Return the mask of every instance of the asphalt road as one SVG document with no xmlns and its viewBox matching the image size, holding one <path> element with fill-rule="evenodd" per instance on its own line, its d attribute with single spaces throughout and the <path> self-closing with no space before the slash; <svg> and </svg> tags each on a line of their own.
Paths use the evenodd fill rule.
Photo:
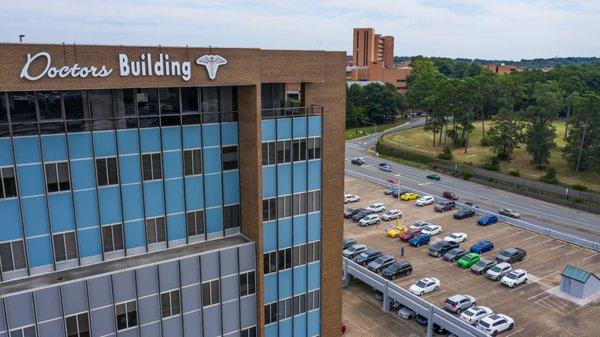
<svg viewBox="0 0 600 337">
<path fill-rule="evenodd" d="M 389 179 L 400 180 L 401 185 L 439 196 L 444 191 L 448 190 L 458 194 L 460 203 L 470 201 L 489 211 L 495 211 L 499 208 L 512 208 L 521 214 L 521 220 L 537 225 L 584 238 L 591 241 L 600 242 L 600 215 L 582 211 L 566 207 L 482 185 L 439 173 L 441 181 L 427 180 L 426 175 L 433 172 L 392 162 L 388 162 L 392 167 L 392 172 L 379 171 L 378 164 L 383 161 L 375 156 L 372 149 L 381 133 L 357 139 L 346 142 L 345 152 L 346 162 L 345 169 L 347 174 L 354 172 L 385 180 Z M 386 133 L 424 125 L 424 118 L 411 119 L 408 123 L 387 131 Z M 350 159 L 358 156 L 364 157 L 367 164 L 360 166 L 350 164 Z"/>
</svg>

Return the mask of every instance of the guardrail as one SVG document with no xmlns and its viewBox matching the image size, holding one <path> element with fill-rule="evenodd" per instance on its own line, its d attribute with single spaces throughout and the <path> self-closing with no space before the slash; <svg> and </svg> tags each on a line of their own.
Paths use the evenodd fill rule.
<svg viewBox="0 0 600 337">
<path fill-rule="evenodd" d="M 456 201 L 457 205 L 464 208 L 469 208 L 481 215 L 486 215 L 491 214 L 495 215 L 502 221 L 514 226 L 528 230 L 536 233 L 552 237 L 559 240 L 578 245 L 591 249 L 595 251 L 600 251 L 600 242 L 592 241 L 584 238 L 561 232 L 541 226 L 533 224 L 520 220 L 503 216 L 497 213 L 479 208 L 474 208 L 468 205 Z M 383 186 L 388 185 L 389 183 L 381 179 L 364 174 L 347 170 L 346 169 L 345 173 Z M 424 194 L 431 194 L 410 187 L 402 186 L 402 187 L 417 193 Z M 442 197 L 434 196 L 436 202 L 443 199 Z"/>
<path fill-rule="evenodd" d="M 271 119 L 281 117 L 294 117 L 309 116 L 322 115 L 323 111 L 323 107 L 318 105 L 310 105 L 312 106 L 292 107 L 287 107 L 267 109 L 262 109 L 261 112 L 262 119 Z"/>
<path fill-rule="evenodd" d="M 401 304 L 419 314 L 427 318 L 427 336 L 431 337 L 433 333 L 433 325 L 434 323 L 451 332 L 455 335 L 463 337 L 487 337 L 488 335 L 456 317 L 450 314 L 419 297 L 413 294 L 394 283 L 346 258 L 343 258 L 344 286 L 348 286 L 350 280 L 349 276 L 354 277 L 369 285 L 383 293 L 383 310 L 388 312 L 390 304 L 390 299 Z"/>
</svg>

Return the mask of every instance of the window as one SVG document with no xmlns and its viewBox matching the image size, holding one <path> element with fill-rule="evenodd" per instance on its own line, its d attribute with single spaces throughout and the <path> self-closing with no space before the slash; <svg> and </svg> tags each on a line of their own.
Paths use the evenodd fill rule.
<svg viewBox="0 0 600 337">
<path fill-rule="evenodd" d="M 159 115 L 158 100 L 158 89 L 154 88 L 148 88 L 146 89 L 137 89 L 136 98 L 139 115 Z"/>
<path fill-rule="evenodd" d="M 278 197 L 278 201 L 277 205 L 278 207 L 278 211 L 277 216 L 280 218 L 290 217 L 292 214 L 292 198 L 291 194 L 286 196 L 282 196 Z"/>
<path fill-rule="evenodd" d="M 291 140 L 286 140 L 282 141 L 277 141 L 277 163 L 287 163 L 291 162 Z"/>
<path fill-rule="evenodd" d="M 113 90 L 114 96 L 115 114 L 118 119 L 116 122 L 118 129 L 134 128 L 138 128 L 138 121 L 136 117 L 135 104 L 135 89 L 121 89 L 119 90 Z"/>
<path fill-rule="evenodd" d="M 240 219 L 239 204 L 235 204 L 235 205 L 224 206 L 223 209 L 223 218 L 224 228 L 227 229 L 233 228 L 240 227 Z"/>
<path fill-rule="evenodd" d="M 91 114 L 93 119 L 93 130 L 109 130 L 114 129 L 114 120 L 113 99 L 111 90 L 89 90 L 88 94 L 90 105 Z"/>
<path fill-rule="evenodd" d="M 49 163 L 45 164 L 46 178 L 47 189 L 48 193 L 56 192 L 60 192 L 70 190 L 70 184 L 68 163 L 66 162 Z"/>
<path fill-rule="evenodd" d="M 261 108 L 264 109 L 280 108 L 285 106 L 285 83 L 263 83 L 261 86 Z"/>
<path fill-rule="evenodd" d="M 320 290 L 316 290 L 308 292 L 307 297 L 307 311 L 313 310 L 319 308 L 320 306 Z"/>
<path fill-rule="evenodd" d="M 204 210 L 194 211 L 188 212 L 186 216 L 187 230 L 187 235 L 190 236 L 202 235 L 205 233 L 204 218 Z"/>
<path fill-rule="evenodd" d="M 316 137 L 314 138 L 309 138 L 308 141 L 308 159 L 317 159 L 321 158 L 321 137 Z"/>
<path fill-rule="evenodd" d="M 201 90 L 201 96 L 202 112 L 219 112 L 219 98 L 218 87 L 202 87 Z"/>
<path fill-rule="evenodd" d="M 265 253 L 264 256 L 264 275 L 269 274 L 277 271 L 277 251 L 271 251 L 273 252 Z"/>
<path fill-rule="evenodd" d="M 293 140 L 293 161 L 305 161 L 306 159 L 307 152 L 306 139 L 295 139 L 297 140 Z"/>
<path fill-rule="evenodd" d="M 161 297 L 162 317 L 165 318 L 180 314 L 181 310 L 180 309 L 180 295 L 179 290 L 174 290 L 162 293 L 161 292 Z"/>
<path fill-rule="evenodd" d="M 268 221 L 275 220 L 277 216 L 276 211 L 277 213 L 277 198 L 273 197 L 274 198 L 263 199 L 263 221 Z"/>
<path fill-rule="evenodd" d="M 88 313 L 84 312 L 79 314 L 66 317 L 65 318 L 66 323 L 67 337 L 89 337 L 90 335 L 89 322 L 88 317 Z"/>
<path fill-rule="evenodd" d="M 160 104 L 160 110 L 161 114 L 180 114 L 179 88 L 159 88 Z"/>
<path fill-rule="evenodd" d="M 121 223 L 109 225 L 102 226 L 103 244 L 103 251 L 106 253 L 115 251 L 122 250 L 124 246 L 123 237 L 123 228 Z"/>
<path fill-rule="evenodd" d="M 202 153 L 200 149 L 193 150 L 184 150 L 184 171 L 186 176 L 193 175 L 197 175 L 202 174 Z"/>
<path fill-rule="evenodd" d="M 220 282 L 217 278 L 217 280 L 208 281 L 202 283 L 202 297 L 203 307 L 211 306 L 220 303 Z"/>
<path fill-rule="evenodd" d="M 276 162 L 276 157 L 275 153 L 276 147 L 276 143 L 277 142 L 274 141 L 270 142 L 263 142 L 262 145 L 262 165 L 274 165 Z"/>
<path fill-rule="evenodd" d="M 307 194 L 305 193 L 300 193 L 298 194 L 294 194 L 293 197 L 293 213 L 294 215 L 298 215 L 306 213 Z"/>
<path fill-rule="evenodd" d="M 156 218 L 151 218 L 146 220 L 146 229 L 147 243 L 149 244 L 158 243 L 166 241 L 165 217 L 158 217 Z"/>
<path fill-rule="evenodd" d="M 320 260 L 320 241 L 316 241 L 307 244 L 307 262 L 309 263 L 314 262 Z"/>
<path fill-rule="evenodd" d="M 35 96 L 34 92 L 8 92 L 8 98 L 10 110 L 11 120 L 13 122 L 33 122 L 37 121 L 35 102 Z"/>
<path fill-rule="evenodd" d="M 292 317 L 292 297 L 285 299 L 279 301 L 278 312 L 279 316 L 279 320 L 282 320 L 287 319 Z"/>
<path fill-rule="evenodd" d="M 18 241 L 6 242 L 0 244 L 0 255 L 1 271 L 6 272 L 26 268 L 26 263 L 24 245 L 23 240 L 16 240 Z"/>
<path fill-rule="evenodd" d="M 265 324 L 269 324 L 277 322 L 277 307 L 278 303 L 276 302 L 272 302 L 274 303 L 266 304 L 265 307 Z"/>
<path fill-rule="evenodd" d="M 35 326 L 27 326 L 29 327 L 24 327 L 16 329 L 11 330 L 10 333 L 10 337 L 35 337 L 37 336 Z"/>
<path fill-rule="evenodd" d="M 74 259 L 78 257 L 76 242 L 75 231 L 60 233 L 53 235 L 54 247 L 55 261 L 57 262 L 69 260 Z"/>
<path fill-rule="evenodd" d="M 197 88 L 193 87 L 189 87 L 187 88 L 181 88 L 181 95 L 182 109 L 183 113 L 190 112 L 199 112 L 198 105 L 198 92 Z"/>
<path fill-rule="evenodd" d="M 278 251 L 278 270 L 283 270 L 291 268 L 292 259 L 291 258 L 291 248 L 285 248 L 287 249 L 282 249 Z"/>
<path fill-rule="evenodd" d="M 137 326 L 137 308 L 136 299 L 128 302 L 122 303 L 116 305 L 116 309 L 117 329 L 120 330 L 126 329 Z"/>
<path fill-rule="evenodd" d="M 293 247 L 293 266 L 295 267 L 306 264 L 306 245 L 299 245 L 301 246 L 297 246 Z"/>
<path fill-rule="evenodd" d="M 143 180 L 154 180 L 162 178 L 162 172 L 161 153 L 153 153 L 151 154 L 142 154 L 142 158 Z"/>
<path fill-rule="evenodd" d="M 293 305 L 294 315 L 297 315 L 305 312 L 306 310 L 306 294 L 302 294 L 300 295 L 294 296 L 293 301 Z"/>
<path fill-rule="evenodd" d="M 309 213 L 316 212 L 321 210 L 321 190 L 317 190 L 315 191 L 308 192 L 307 205 L 308 206 L 307 211 Z"/>
<path fill-rule="evenodd" d="M 237 146 L 226 146 L 222 147 L 222 169 L 223 171 L 237 169 L 238 167 L 238 153 Z"/>
<path fill-rule="evenodd" d="M 5 167 L 0 169 L 0 199 L 7 198 L 16 197 L 17 195 L 16 181 L 15 176 L 15 172 L 13 167 Z"/>
<path fill-rule="evenodd" d="M 61 96 L 59 91 L 46 91 L 42 92 L 36 92 L 36 99 L 38 104 L 40 120 L 51 120 L 62 119 Z"/>
<path fill-rule="evenodd" d="M 104 186 L 115 185 L 119 183 L 119 177 L 118 170 L 117 161 L 116 157 L 111 157 L 105 158 L 96 159 L 97 182 L 98 186 Z"/>
<path fill-rule="evenodd" d="M 240 273 L 239 277 L 239 281 L 240 297 L 252 294 L 256 293 L 255 292 L 255 271 L 250 271 L 252 272 Z"/>
<path fill-rule="evenodd" d="M 256 331 L 256 326 L 252 327 L 241 330 L 240 337 L 255 337 L 257 336 Z"/>
</svg>

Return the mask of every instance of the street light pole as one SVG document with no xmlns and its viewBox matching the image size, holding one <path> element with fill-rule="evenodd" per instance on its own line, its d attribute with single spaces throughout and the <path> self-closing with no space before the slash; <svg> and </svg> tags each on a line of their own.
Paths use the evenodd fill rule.
<svg viewBox="0 0 600 337">
<path fill-rule="evenodd" d="M 375 133 L 377 133 L 377 124 L 375 123 L 370 122 L 365 120 L 361 121 L 366 124 L 373 125 L 375 128 Z"/>
</svg>

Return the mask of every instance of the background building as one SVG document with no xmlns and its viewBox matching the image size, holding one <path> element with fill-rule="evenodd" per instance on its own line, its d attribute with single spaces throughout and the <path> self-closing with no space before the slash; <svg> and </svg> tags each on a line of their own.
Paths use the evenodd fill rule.
<svg viewBox="0 0 600 337">
<path fill-rule="evenodd" d="M 524 68 L 516 65 L 507 65 L 503 63 L 499 64 L 489 64 L 485 66 L 487 70 L 498 74 L 503 75 L 509 74 L 513 72 L 519 72 L 524 70 Z"/>
</svg>

